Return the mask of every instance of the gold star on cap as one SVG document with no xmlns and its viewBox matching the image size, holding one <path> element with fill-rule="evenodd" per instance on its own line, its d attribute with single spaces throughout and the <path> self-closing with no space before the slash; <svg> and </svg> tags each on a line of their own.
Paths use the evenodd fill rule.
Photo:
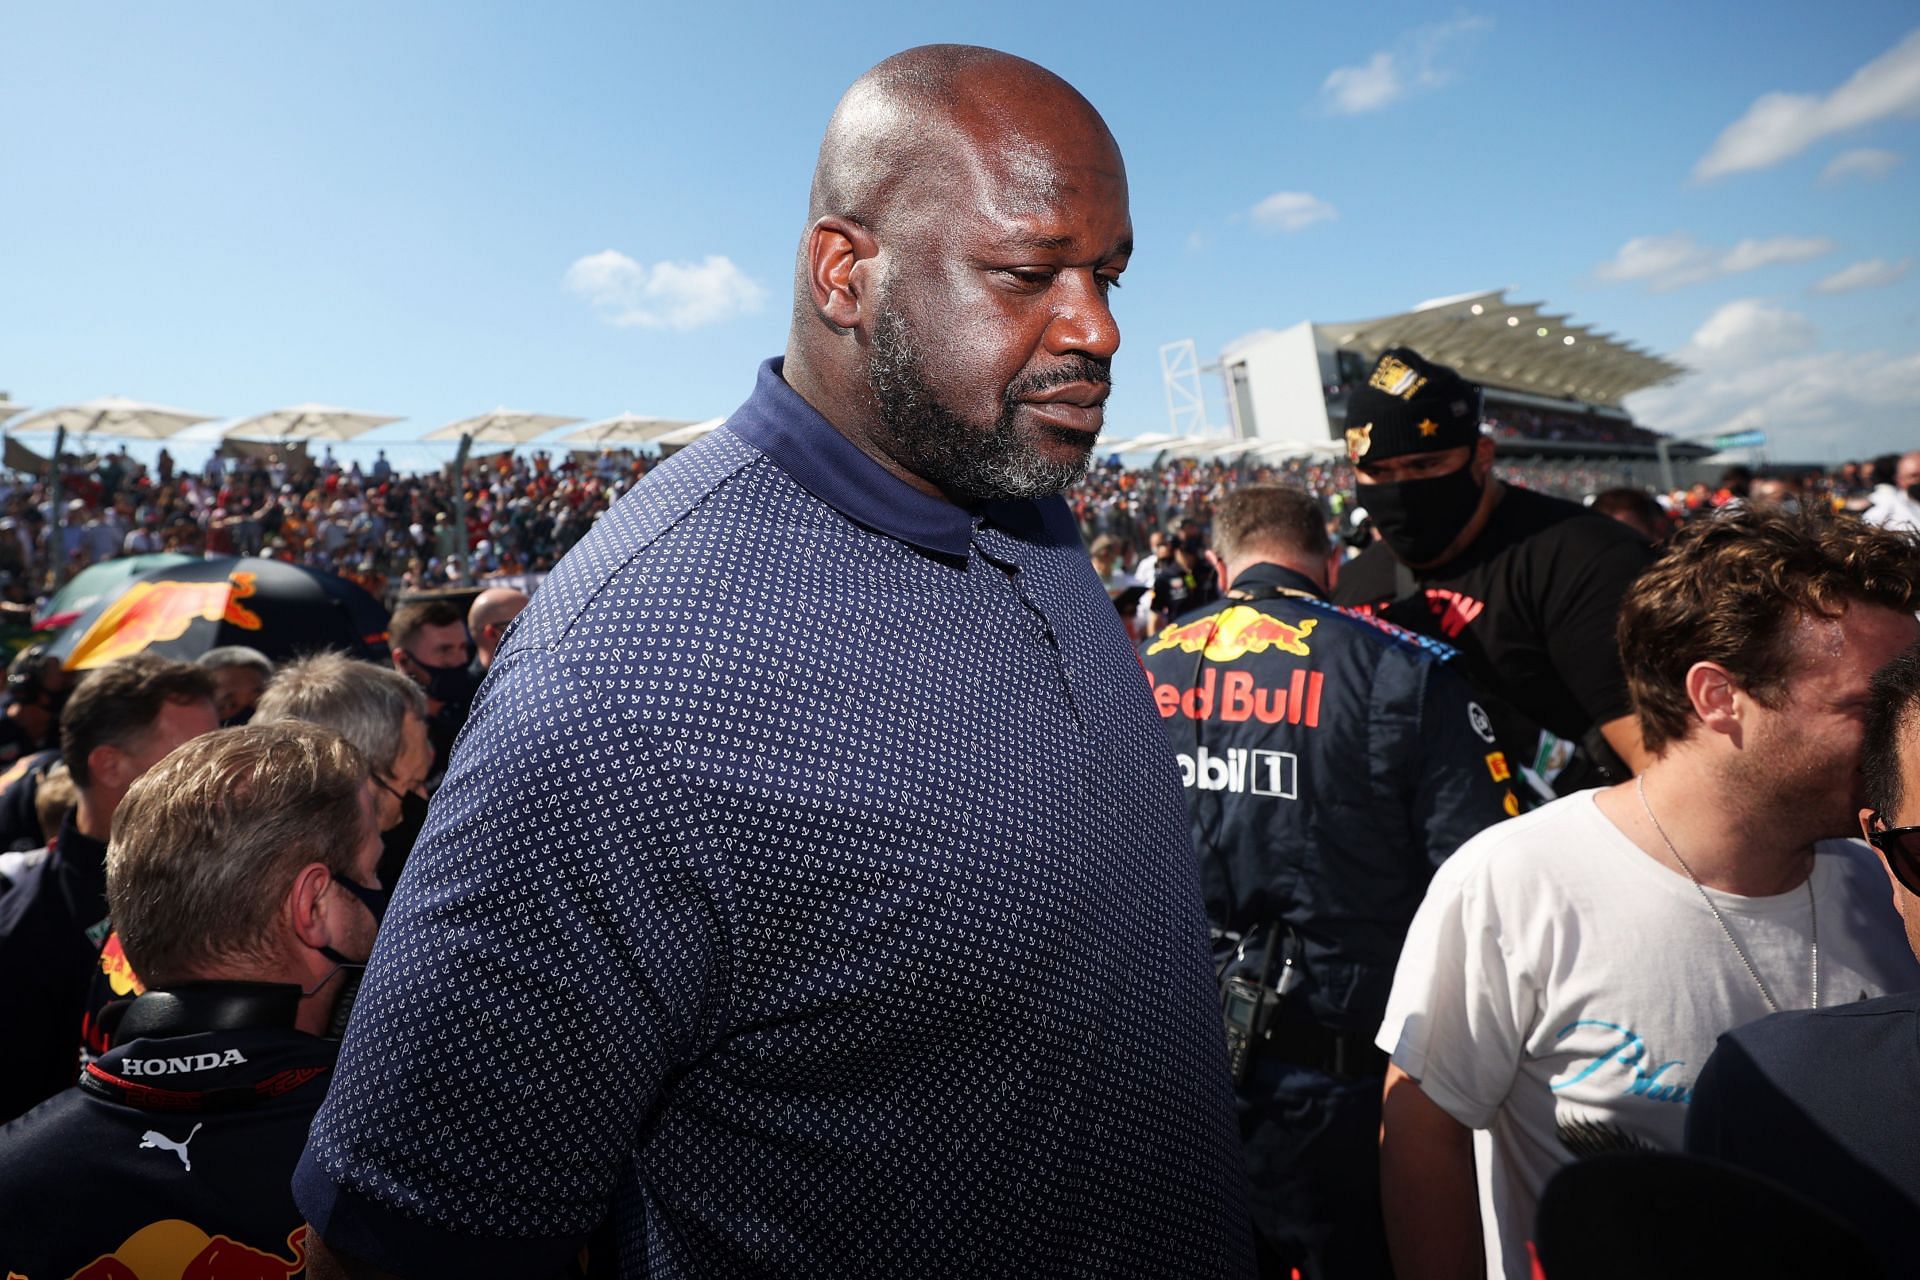
<svg viewBox="0 0 1920 1280">
<path fill-rule="evenodd" d="M 1425 438 L 1434 436 L 1438 430 L 1438 425 L 1430 419 L 1423 419 L 1416 425 L 1420 435 Z"/>
<path fill-rule="evenodd" d="M 1345 433 L 1350 462 L 1356 462 L 1367 454 L 1371 446 L 1371 433 L 1374 425 L 1370 422 L 1363 426 L 1349 429 Z"/>
</svg>

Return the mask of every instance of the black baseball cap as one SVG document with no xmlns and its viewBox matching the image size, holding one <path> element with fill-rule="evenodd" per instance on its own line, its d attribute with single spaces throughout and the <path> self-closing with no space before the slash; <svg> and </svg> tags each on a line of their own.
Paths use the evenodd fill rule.
<svg viewBox="0 0 1920 1280">
<path fill-rule="evenodd" d="M 1430 362 L 1408 347 L 1394 347 L 1382 353 L 1365 383 L 1350 392 L 1346 413 L 1347 429 L 1345 435 L 1349 461 L 1360 466 L 1408 454 L 1443 451 L 1476 442 L 1480 434 L 1481 389 L 1465 380 L 1451 368 Z"/>
</svg>

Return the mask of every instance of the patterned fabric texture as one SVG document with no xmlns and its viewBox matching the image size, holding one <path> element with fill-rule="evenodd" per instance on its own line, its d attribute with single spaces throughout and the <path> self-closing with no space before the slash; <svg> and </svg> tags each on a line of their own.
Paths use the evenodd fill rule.
<svg viewBox="0 0 1920 1280">
<path fill-rule="evenodd" d="M 770 361 L 754 398 L 725 426 L 655 470 L 572 552 L 516 623 L 481 695 L 384 924 L 329 1095 L 296 1178 L 297 1199 L 327 1240 L 402 1271 L 457 1259 L 556 1262 L 611 1214 L 625 1276 L 1216 1276 L 1249 1274 L 1244 1188 L 1185 806 L 1143 675 L 1059 500 L 960 513 L 884 474 L 787 389 Z M 879 531 L 922 503 L 950 513 L 959 537 L 908 540 Z"/>
</svg>

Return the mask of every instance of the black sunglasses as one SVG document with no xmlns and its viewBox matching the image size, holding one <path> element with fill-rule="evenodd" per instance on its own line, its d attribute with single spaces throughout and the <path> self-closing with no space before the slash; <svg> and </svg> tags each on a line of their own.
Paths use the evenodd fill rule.
<svg viewBox="0 0 1920 1280">
<path fill-rule="evenodd" d="M 1920 896 L 1920 826 L 1886 827 L 1882 816 L 1876 811 L 1870 813 L 1868 826 L 1864 834 L 1868 842 L 1883 855 L 1896 878 L 1911 893 Z"/>
</svg>

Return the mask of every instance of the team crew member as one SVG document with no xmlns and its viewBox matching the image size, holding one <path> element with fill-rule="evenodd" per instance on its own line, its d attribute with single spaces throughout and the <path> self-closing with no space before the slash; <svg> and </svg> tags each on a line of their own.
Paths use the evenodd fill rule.
<svg viewBox="0 0 1920 1280">
<path fill-rule="evenodd" d="M 1522 1280 L 1532 1275 L 1527 1246 L 1540 1193 L 1553 1173 L 1577 1156 L 1613 1149 L 1678 1150 L 1698 1074 L 1720 1034 L 1781 1009 L 1823 1008 L 1920 986 L 1920 973 L 1870 849 L 1842 837 L 1859 830 L 1861 746 L 1874 673 L 1920 636 L 1920 552 L 1909 538 L 1854 521 L 1746 507 L 1687 528 L 1626 596 L 1618 629 L 1624 668 L 1652 763 L 1635 781 L 1569 796 L 1476 836 L 1439 870 L 1407 936 L 1378 1043 L 1393 1055 L 1383 1108 L 1382 1173 L 1390 1241 L 1401 1280 L 1481 1275 L 1483 1226 L 1486 1272 Z M 1480 1149 L 1477 1209 L 1474 1130 L 1489 1131 Z"/>
<path fill-rule="evenodd" d="M 505 639 L 397 892 L 294 1186 L 318 1234 L 313 1275 L 547 1274 L 603 1221 L 618 1224 L 618 1274 L 633 1277 L 1239 1277 L 1251 1270 L 1244 1183 L 1185 806 L 1136 658 L 1058 492 L 1084 471 L 1100 426 L 1119 334 L 1107 298 L 1132 253 L 1123 160 L 1101 118 L 1072 87 L 1033 63 L 989 50 L 939 45 L 901 53 L 861 78 L 837 108 L 821 149 L 799 258 L 789 346 L 727 423 L 649 473 L 551 573 Z"/>
<path fill-rule="evenodd" d="M 1214 569 L 1205 556 L 1206 541 L 1198 522 L 1182 521 L 1178 537 L 1170 545 L 1169 555 L 1158 562 L 1151 589 L 1152 630 L 1156 632 L 1179 616 L 1212 603 L 1220 598 L 1220 586 Z"/>
<path fill-rule="evenodd" d="M 427 696 L 429 733 L 434 752 L 429 787 L 437 787 L 445 772 L 453 744 L 467 720 L 474 695 L 485 672 L 473 666 L 474 650 L 462 611 L 448 600 L 426 600 L 405 604 L 395 611 L 390 622 L 391 659 L 396 669 L 420 686 Z"/>
<path fill-rule="evenodd" d="M 306 1230 L 287 1187 L 314 1111 L 325 1093 L 338 1046 L 322 1037 L 342 990 L 340 970 L 365 962 L 383 898 L 373 877 L 380 849 L 366 767 L 350 745 L 318 726 L 287 723 L 217 731 L 183 746 L 132 786 L 116 818 L 107 867 L 108 893 L 129 957 L 156 986 L 129 1004 L 116 1029 L 117 1046 L 89 1067 L 79 1083 L 0 1130 L 0 1254 L 8 1271 L 35 1280 L 71 1276 L 291 1275 L 304 1261 Z"/>
<path fill-rule="evenodd" d="M 1380 1207 L 1377 1138 L 1385 1055 L 1372 1046 L 1403 937 L 1435 866 L 1465 840 L 1515 807 L 1508 763 L 1478 734 L 1479 715 L 1445 645 L 1336 609 L 1324 597 L 1336 558 L 1318 502 L 1297 487 L 1241 488 L 1216 506 L 1212 539 L 1232 585 L 1228 600 L 1183 619 L 1144 646 L 1143 661 L 1186 783 L 1209 916 L 1221 943 L 1229 1042 L 1243 1060 L 1238 1109 L 1265 1274 L 1285 1278 L 1295 1267 L 1308 1277 L 1389 1276 Z"/>
<path fill-rule="evenodd" d="M 507 627 L 529 603 L 530 597 L 524 592 L 514 588 L 497 587 L 484 590 L 475 597 L 469 609 L 466 626 L 476 649 L 472 667 L 482 677 L 491 666 Z"/>
<path fill-rule="evenodd" d="M 0 1026 L 6 1034 L 6 1051 L 0 1054 L 0 1118 L 10 1119 L 72 1084 L 77 1073 L 88 987 L 108 931 L 106 855 L 113 814 L 132 783 L 177 746 L 217 727 L 212 678 L 192 665 L 138 653 L 88 673 L 62 711 L 62 750 L 78 794 L 78 803 L 50 847 L 27 854 L 18 874 L 0 897 Z"/>
<path fill-rule="evenodd" d="M 1428 362 L 1412 350 L 1397 348 L 1382 354 L 1367 383 L 1354 389 L 1348 402 L 1346 442 L 1357 480 L 1356 501 L 1367 510 L 1380 539 L 1343 568 L 1334 599 L 1457 647 L 1506 756 L 1540 801 L 1626 776 L 1645 763 L 1613 639 L 1621 597 L 1653 556 L 1647 541 L 1624 525 L 1575 504 L 1503 483 L 1492 475 L 1496 443 L 1480 431 L 1480 391 L 1446 367 Z"/>
</svg>

